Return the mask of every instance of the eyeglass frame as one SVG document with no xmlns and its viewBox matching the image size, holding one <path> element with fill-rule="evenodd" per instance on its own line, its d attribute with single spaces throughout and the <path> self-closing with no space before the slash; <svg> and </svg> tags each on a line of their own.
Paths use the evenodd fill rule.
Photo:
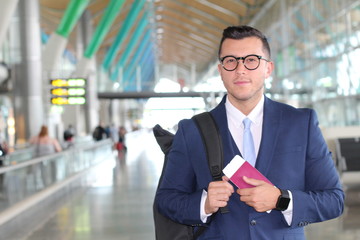
<svg viewBox="0 0 360 240">
<path fill-rule="evenodd" d="M 242 62 L 245 68 L 249 70 L 256 70 L 260 65 L 260 61 L 261 59 L 267 61 L 265 62 L 270 62 L 272 61 L 265 58 L 262 56 L 254 54 L 251 54 L 244 57 L 236 57 L 232 55 L 228 55 L 223 57 L 219 59 L 222 66 L 226 71 L 232 71 L 236 70 L 239 64 L 239 60 L 242 60 Z M 252 69 L 248 68 L 245 64 L 245 59 L 250 56 L 254 56 L 258 58 L 259 59 L 259 63 L 257 67 Z M 223 62 L 226 57 L 231 57 L 235 59 L 237 63 L 235 68 L 231 70 L 226 69 L 224 66 Z"/>
</svg>

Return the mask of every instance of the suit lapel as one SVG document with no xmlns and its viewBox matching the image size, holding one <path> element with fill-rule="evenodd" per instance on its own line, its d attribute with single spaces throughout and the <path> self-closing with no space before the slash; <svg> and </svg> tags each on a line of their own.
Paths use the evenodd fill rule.
<svg viewBox="0 0 360 240">
<path fill-rule="evenodd" d="M 276 103 L 269 99 L 265 97 L 263 120 L 262 138 L 256 164 L 257 169 L 264 174 L 266 174 L 270 167 L 274 152 L 277 141 L 280 124 L 282 113 L 280 109 L 278 108 Z"/>
</svg>

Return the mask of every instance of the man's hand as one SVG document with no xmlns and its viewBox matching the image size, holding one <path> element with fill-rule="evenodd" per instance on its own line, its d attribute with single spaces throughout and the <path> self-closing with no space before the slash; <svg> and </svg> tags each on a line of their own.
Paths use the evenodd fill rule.
<svg viewBox="0 0 360 240">
<path fill-rule="evenodd" d="M 248 205 L 252 207 L 259 212 L 263 212 L 274 209 L 276 205 L 278 198 L 281 194 L 280 190 L 272 185 L 263 181 L 251 178 L 244 176 L 243 178 L 245 182 L 255 187 L 251 188 L 238 189 L 237 192 L 240 196 L 240 200 L 244 202 Z"/>
<path fill-rule="evenodd" d="M 234 193 L 234 189 L 232 185 L 228 182 L 228 178 L 224 176 L 222 181 L 214 181 L 209 183 L 205 205 L 205 213 L 207 214 L 211 214 L 217 212 L 220 207 L 225 207 L 232 193 Z"/>
</svg>

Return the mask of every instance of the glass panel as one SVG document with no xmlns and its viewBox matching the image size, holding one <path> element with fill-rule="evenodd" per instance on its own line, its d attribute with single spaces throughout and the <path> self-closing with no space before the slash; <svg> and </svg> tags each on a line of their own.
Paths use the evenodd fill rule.
<svg viewBox="0 0 360 240">
<path fill-rule="evenodd" d="M 109 158 L 112 154 L 112 142 L 109 140 L 93 143 L 86 143 L 86 146 L 73 148 L 62 152 L 42 157 L 29 160 L 23 160 L 16 164 L 7 166 L 0 169 L 0 193 L 2 197 L 0 199 L 0 212 L 23 200 L 45 189 L 50 186 L 60 182 L 93 166 Z"/>
<path fill-rule="evenodd" d="M 278 100 L 301 106 L 309 106 L 318 110 L 319 122 L 329 126 L 341 126 L 352 125 L 359 121 L 355 118 L 359 115 L 359 111 L 350 106 L 358 105 L 358 100 L 354 102 L 356 95 L 360 93 L 360 70 L 356 65 L 360 60 L 360 1 L 342 0 L 324 0 L 314 1 L 310 0 L 304 1 L 288 0 L 290 1 L 277 1 L 257 23 L 256 27 L 264 30 L 270 42 L 272 50 L 272 57 L 275 62 L 275 71 L 272 76 L 271 87 L 268 91 L 273 96 L 277 96 Z M 271 15 L 276 12 L 276 16 Z M 343 109 L 352 109 L 347 111 Z"/>
</svg>

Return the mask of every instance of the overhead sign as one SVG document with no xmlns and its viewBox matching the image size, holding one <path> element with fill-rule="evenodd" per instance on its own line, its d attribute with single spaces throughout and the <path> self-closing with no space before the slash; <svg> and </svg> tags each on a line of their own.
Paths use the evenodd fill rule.
<svg viewBox="0 0 360 240">
<path fill-rule="evenodd" d="M 54 97 L 52 98 L 51 99 L 51 103 L 57 105 L 74 105 L 85 104 L 86 102 L 86 101 L 85 97 Z"/>
<path fill-rule="evenodd" d="M 86 92 L 87 91 L 83 88 L 55 88 L 51 89 L 51 94 L 57 96 L 84 96 Z"/>
<path fill-rule="evenodd" d="M 67 79 L 54 79 L 50 81 L 51 87 L 50 94 L 51 92 L 51 103 L 57 105 L 77 105 L 86 103 L 86 79 L 80 78 L 71 78 Z"/>
<path fill-rule="evenodd" d="M 71 78 L 69 79 L 55 79 L 50 81 L 52 86 L 57 87 L 85 87 L 86 85 L 86 79 L 80 78 Z"/>
</svg>

